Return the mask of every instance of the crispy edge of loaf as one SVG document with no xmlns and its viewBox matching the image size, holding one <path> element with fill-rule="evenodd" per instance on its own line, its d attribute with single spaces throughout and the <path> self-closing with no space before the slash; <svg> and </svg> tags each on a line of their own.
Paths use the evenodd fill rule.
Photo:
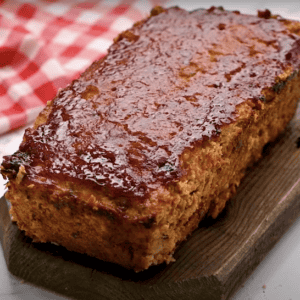
<svg viewBox="0 0 300 300">
<path fill-rule="evenodd" d="M 272 101 L 259 102 L 260 109 L 256 109 L 251 101 L 246 101 L 237 107 L 238 117 L 236 121 L 221 128 L 221 134 L 218 140 L 210 140 L 200 147 L 186 150 L 181 157 L 183 166 L 188 173 L 177 183 L 161 189 L 152 194 L 150 205 L 133 209 L 128 219 L 116 214 L 113 201 L 100 194 L 96 194 L 81 186 L 70 193 L 68 183 L 57 182 L 55 189 L 28 183 L 24 166 L 20 166 L 18 176 L 9 182 L 6 196 L 12 204 L 11 214 L 21 230 L 38 242 L 53 242 L 61 245 L 72 251 L 83 253 L 139 271 L 146 269 L 150 266 L 164 262 L 168 263 L 174 260 L 172 255 L 177 245 L 189 235 L 207 214 L 215 218 L 224 208 L 228 200 L 236 193 L 236 189 L 244 175 L 246 168 L 261 157 L 261 153 L 265 144 L 275 139 L 284 129 L 296 111 L 300 89 L 300 74 L 289 80 L 279 94 L 266 95 L 265 99 Z M 35 126 L 44 123 L 51 109 L 51 101 L 37 120 Z M 281 75 L 281 80 L 286 80 L 291 73 Z M 103 205 L 103 210 L 99 206 L 100 201 Z"/>
</svg>

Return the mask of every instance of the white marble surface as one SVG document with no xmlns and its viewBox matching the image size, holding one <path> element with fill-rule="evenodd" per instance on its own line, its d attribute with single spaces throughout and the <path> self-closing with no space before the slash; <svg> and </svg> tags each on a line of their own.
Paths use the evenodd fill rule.
<svg viewBox="0 0 300 300">
<path fill-rule="evenodd" d="M 295 300 L 300 299 L 300 217 L 277 244 L 249 278 L 242 288 L 238 291 L 233 300 Z M 279 14 L 284 17 L 287 18 L 300 20 L 300 1 L 260 1 L 255 0 L 246 2 L 232 1 L 170 1 L 168 6 L 176 5 L 191 10 L 202 7 L 207 8 L 211 6 L 222 6 L 226 9 L 231 10 L 239 10 L 244 13 L 256 14 L 257 9 L 261 10 L 266 8 L 270 9 L 273 14 Z M 6 266 L 3 254 L 2 247 L 0 247 L 0 300 L 28 300 L 47 299 L 58 300 L 66 298 L 34 286 L 25 282 L 21 279 L 17 278 L 9 273 Z M 24 129 L 21 129 L 12 133 L 0 136 L 0 162 L 2 159 L 3 155 L 11 154 L 17 149 L 22 137 Z M 0 181 L 0 195 L 4 195 L 4 181 L 1 176 Z"/>
</svg>

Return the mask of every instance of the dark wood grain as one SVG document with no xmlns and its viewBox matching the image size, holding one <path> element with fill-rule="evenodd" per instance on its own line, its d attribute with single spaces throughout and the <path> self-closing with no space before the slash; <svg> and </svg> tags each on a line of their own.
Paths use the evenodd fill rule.
<svg viewBox="0 0 300 300">
<path fill-rule="evenodd" d="M 263 159 L 249 170 L 237 193 L 217 220 L 207 220 L 201 223 L 199 227 L 179 248 L 175 254 L 176 262 L 169 265 L 156 266 L 137 274 L 119 266 L 76 253 L 70 252 L 61 247 L 51 244 L 42 244 L 34 243 L 11 222 L 7 207 L 7 203 L 4 197 L 0 200 L 0 237 L 8 268 L 13 274 L 37 285 L 76 299 L 112 299 L 116 300 L 133 299 L 155 300 L 160 299 L 207 299 L 211 300 L 230 299 L 248 277 L 300 214 L 300 150 L 297 146 L 297 141 L 300 134 L 299 111 L 285 131 L 276 142 L 265 147 Z"/>
</svg>

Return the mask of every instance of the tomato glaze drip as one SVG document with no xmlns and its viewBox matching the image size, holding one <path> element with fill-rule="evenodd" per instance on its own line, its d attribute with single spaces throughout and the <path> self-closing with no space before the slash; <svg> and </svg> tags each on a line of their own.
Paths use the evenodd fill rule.
<svg viewBox="0 0 300 300">
<path fill-rule="evenodd" d="M 160 186 L 178 180 L 184 173 L 181 167 L 180 158 L 185 149 L 199 145 L 205 140 L 218 137 L 222 129 L 222 125 L 234 122 L 236 118 L 236 106 L 245 101 L 259 102 L 263 88 L 274 86 L 276 76 L 281 75 L 288 65 L 294 70 L 298 69 L 299 37 L 289 31 L 280 20 L 263 18 L 215 9 L 188 12 L 177 8 L 171 8 L 138 24 L 131 29 L 121 34 L 110 48 L 106 57 L 91 74 L 87 72 L 65 89 L 60 92 L 53 102 L 52 110 L 45 124 L 26 131 L 25 136 L 26 142 L 22 143 L 19 153 L 28 153 L 24 162 L 28 178 L 44 177 L 48 180 L 57 179 L 90 184 L 112 197 L 126 196 L 137 201 L 144 201 L 149 194 Z"/>
</svg>

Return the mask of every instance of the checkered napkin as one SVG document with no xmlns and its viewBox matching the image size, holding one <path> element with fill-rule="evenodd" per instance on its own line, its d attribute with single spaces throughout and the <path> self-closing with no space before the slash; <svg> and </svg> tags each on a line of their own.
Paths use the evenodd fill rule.
<svg viewBox="0 0 300 300">
<path fill-rule="evenodd" d="M 94 61 L 104 56 L 113 39 L 120 32 L 131 27 L 133 23 L 149 15 L 150 10 L 156 5 L 163 5 L 168 1 L 150 0 L 139 1 L 130 0 L 82 1 L 71 0 L 67 1 L 35 0 L 0 0 L 0 135 L 11 130 L 32 122 L 47 102 L 55 96 L 59 88 L 63 88 L 73 80 Z"/>
</svg>

